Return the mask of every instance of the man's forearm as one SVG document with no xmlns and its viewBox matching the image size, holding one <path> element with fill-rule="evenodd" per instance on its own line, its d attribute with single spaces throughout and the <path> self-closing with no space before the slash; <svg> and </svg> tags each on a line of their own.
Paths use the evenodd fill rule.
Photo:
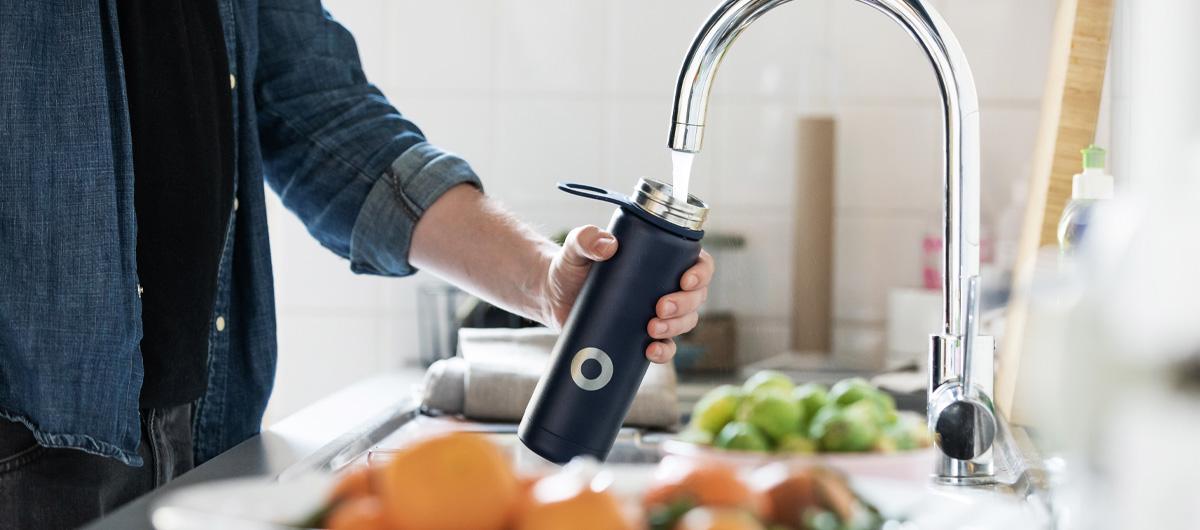
<svg viewBox="0 0 1200 530">
<path fill-rule="evenodd" d="M 544 289 L 547 272 L 558 246 L 522 223 L 472 186 L 460 185 L 449 190 L 424 213 L 415 228 L 409 259 L 413 265 L 437 275 L 500 307 L 551 326 L 555 324 L 545 305 Z"/>
</svg>

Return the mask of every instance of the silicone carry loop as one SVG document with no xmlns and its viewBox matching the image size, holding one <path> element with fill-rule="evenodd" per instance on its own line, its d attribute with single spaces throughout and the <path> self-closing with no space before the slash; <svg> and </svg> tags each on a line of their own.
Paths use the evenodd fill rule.
<svg viewBox="0 0 1200 530">
<path fill-rule="evenodd" d="M 698 241 L 702 239 L 704 232 L 690 229 L 676 225 L 648 212 L 635 204 L 625 195 L 594 186 L 577 183 L 558 183 L 557 187 L 564 192 L 581 197 L 603 201 L 618 205 L 626 211 L 658 227 L 687 239 Z"/>
<path fill-rule="evenodd" d="M 558 188 L 563 191 L 573 195 L 609 202 L 621 206 L 634 206 L 627 196 L 597 187 L 578 183 L 558 183 Z"/>
</svg>

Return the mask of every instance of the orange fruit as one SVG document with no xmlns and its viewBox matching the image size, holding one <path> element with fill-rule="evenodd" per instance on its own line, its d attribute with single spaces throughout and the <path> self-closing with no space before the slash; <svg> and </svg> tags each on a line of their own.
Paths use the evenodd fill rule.
<svg viewBox="0 0 1200 530">
<path fill-rule="evenodd" d="M 342 476 L 329 495 L 330 503 L 336 503 L 348 500 L 371 496 L 374 490 L 372 483 L 372 474 L 370 468 L 365 466 L 351 471 Z"/>
<path fill-rule="evenodd" d="M 378 489 L 387 515 L 393 527 L 406 530 L 500 530 L 507 527 L 518 501 L 519 485 L 510 463 L 500 449 L 480 435 L 460 432 L 437 435 L 400 449 L 378 478 Z"/>
<path fill-rule="evenodd" d="M 783 464 L 775 464 L 758 470 L 754 476 L 754 484 L 769 500 L 769 513 L 763 514 L 765 519 L 771 522 L 797 528 L 804 526 L 803 515 L 808 509 L 819 504 L 813 475 L 806 471 L 792 471 Z"/>
<path fill-rule="evenodd" d="M 533 488 L 541 477 L 531 476 L 522 476 L 518 478 L 518 500 L 514 509 L 513 516 L 513 520 L 518 520 L 533 503 Z"/>
<path fill-rule="evenodd" d="M 732 508 L 710 508 L 700 507 L 688 511 L 675 527 L 675 530 L 765 530 L 763 525 L 747 512 L 743 510 Z"/>
<path fill-rule="evenodd" d="M 607 492 L 594 490 L 571 477 L 549 477 L 539 481 L 531 491 L 530 497 L 522 510 L 514 530 L 633 530 L 634 526 L 630 522 L 617 499 Z"/>
<path fill-rule="evenodd" d="M 766 497 L 754 491 L 738 477 L 735 468 L 714 464 L 704 464 L 689 469 L 681 474 L 670 478 L 651 487 L 643 497 L 643 504 L 648 510 L 660 506 L 682 499 L 689 499 L 698 506 L 741 508 L 749 510 L 756 515 L 766 513 L 769 509 Z"/>
<path fill-rule="evenodd" d="M 337 506 L 326 521 L 329 530 L 390 530 L 390 526 L 384 511 L 383 506 L 379 499 L 370 496 L 353 499 L 343 502 Z"/>
</svg>

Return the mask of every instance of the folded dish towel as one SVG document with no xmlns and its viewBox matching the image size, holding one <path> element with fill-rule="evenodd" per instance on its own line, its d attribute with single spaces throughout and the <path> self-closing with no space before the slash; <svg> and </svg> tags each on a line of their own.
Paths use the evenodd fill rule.
<svg viewBox="0 0 1200 530">
<path fill-rule="evenodd" d="M 545 367 L 557 338 L 557 333 L 543 328 L 519 329 L 462 329 L 459 333 L 460 356 L 435 362 L 427 372 L 424 385 L 423 406 L 425 410 L 446 414 L 460 414 L 471 419 L 498 421 L 519 421 Z M 680 419 L 674 366 L 651 364 L 626 419 L 625 425 L 664 428 L 675 426 Z"/>
</svg>

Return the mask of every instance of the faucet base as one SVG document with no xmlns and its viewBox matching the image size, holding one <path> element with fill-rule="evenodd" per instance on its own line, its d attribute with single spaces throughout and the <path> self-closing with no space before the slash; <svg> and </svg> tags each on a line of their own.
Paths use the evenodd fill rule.
<svg viewBox="0 0 1200 530">
<path fill-rule="evenodd" d="M 946 335 L 934 335 L 931 346 L 928 415 L 929 426 L 940 453 L 934 473 L 934 481 L 939 484 L 960 485 L 982 485 L 995 483 L 992 448 L 997 434 L 997 419 L 991 397 L 993 386 L 992 370 L 995 340 L 986 336 L 975 336 L 977 355 L 969 368 L 962 361 L 963 338 Z M 962 374 L 972 369 L 971 388 L 964 387 Z"/>
<path fill-rule="evenodd" d="M 935 483 L 940 485 L 961 486 L 984 486 L 996 484 L 997 482 L 995 477 L 991 475 L 960 477 L 950 477 L 935 475 L 933 478 Z"/>
<path fill-rule="evenodd" d="M 961 460 L 941 455 L 933 477 L 935 483 L 950 485 L 984 485 L 996 483 L 992 452 L 989 448 L 987 452 L 972 460 Z"/>
</svg>

